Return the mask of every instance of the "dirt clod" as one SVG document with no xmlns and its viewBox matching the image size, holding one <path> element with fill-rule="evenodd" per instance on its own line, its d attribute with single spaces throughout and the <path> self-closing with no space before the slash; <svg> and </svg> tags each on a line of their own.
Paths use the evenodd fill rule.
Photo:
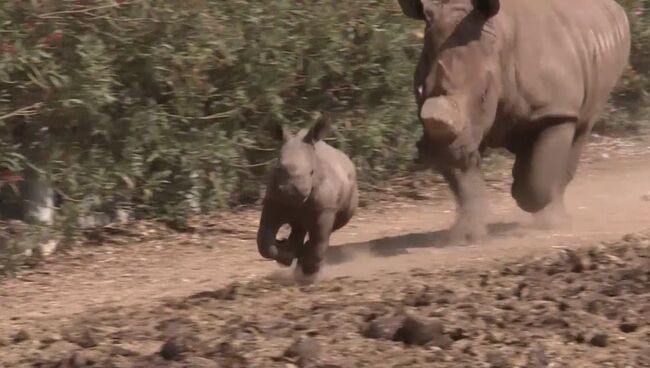
<svg viewBox="0 0 650 368">
<path fill-rule="evenodd" d="M 31 337 L 29 333 L 25 330 L 20 330 L 14 335 L 12 339 L 13 343 L 18 344 L 26 341 L 30 339 Z"/>
<path fill-rule="evenodd" d="M 200 299 L 204 298 L 208 299 L 225 300 L 231 300 L 231 301 L 236 299 L 237 291 L 239 287 L 239 283 L 233 283 L 225 287 L 217 290 L 211 291 L 206 291 L 194 294 L 188 299 Z"/>
<path fill-rule="evenodd" d="M 7 336 L 10 346 L 0 347 L 0 366 L 81 367 L 186 367 L 207 368 L 280 367 L 311 368 L 361 366 L 415 367 L 526 367 L 530 368 L 571 367 L 646 366 L 647 358 L 641 348 L 647 345 L 648 333 L 644 327 L 650 319 L 650 261 L 650 248 L 642 246 L 642 236 L 635 236 L 632 241 L 619 241 L 603 246 L 573 249 L 573 257 L 583 265 L 582 272 L 576 274 L 576 263 L 566 253 L 554 252 L 548 256 L 513 260 L 511 264 L 480 265 L 475 268 L 433 270 L 415 273 L 409 270 L 364 278 L 351 277 L 328 279 L 306 288 L 277 284 L 265 278 L 255 279 L 228 291 L 192 300 L 185 297 L 170 297 L 156 306 L 146 305 L 100 308 L 63 320 L 43 319 L 28 328 L 26 320 L 15 321 L 14 331 L 27 330 L 41 343 L 12 344 L 12 335 Z M 481 286 L 480 274 L 490 274 L 489 282 Z M 63 336 L 44 344 L 46 336 Z M 184 308 L 176 308 L 179 301 L 185 301 Z M 550 265 L 555 265 L 554 272 L 547 272 Z"/>
<path fill-rule="evenodd" d="M 160 355 L 166 360 L 181 360 L 182 354 L 188 351 L 187 346 L 181 341 L 177 338 L 170 338 L 163 344 L 160 350 Z"/>
<path fill-rule="evenodd" d="M 589 342 L 592 346 L 601 347 L 607 347 L 608 345 L 608 338 L 607 334 L 598 332 L 599 333 L 595 333 L 590 337 Z"/>
<path fill-rule="evenodd" d="M 624 322 L 619 325 L 619 327 L 620 331 L 624 333 L 632 333 L 638 330 L 638 324 L 633 322 Z"/>
<path fill-rule="evenodd" d="M 381 317 L 372 319 L 364 328 L 363 326 L 362 334 L 364 337 L 372 339 L 382 339 L 391 340 L 397 331 L 400 327 L 402 323 L 404 318 L 400 316 L 389 316 L 387 317 Z"/>
<path fill-rule="evenodd" d="M 407 345 L 425 345 L 430 343 L 435 346 L 442 348 L 449 347 L 453 341 L 449 336 L 445 335 L 442 322 L 435 320 L 428 321 L 409 316 L 402 321 L 400 326 L 395 333 L 392 340 L 402 342 Z"/>
</svg>

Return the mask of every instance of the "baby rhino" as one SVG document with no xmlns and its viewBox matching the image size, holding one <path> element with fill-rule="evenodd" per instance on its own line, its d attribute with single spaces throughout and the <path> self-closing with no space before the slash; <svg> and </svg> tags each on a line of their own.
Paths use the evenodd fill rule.
<svg viewBox="0 0 650 368">
<path fill-rule="evenodd" d="M 331 233 L 346 225 L 354 214 L 358 204 L 358 191 L 355 165 L 344 153 L 321 140 L 330 126 L 327 120 L 321 119 L 309 130 L 304 129 L 293 136 L 285 127 L 281 127 L 278 132 L 283 142 L 278 161 L 271 174 L 267 186 L 257 237 L 258 250 L 263 257 L 274 260 L 285 266 L 291 266 L 293 259 L 297 257 L 296 280 L 304 282 L 313 282 L 321 267 L 328 246 Z M 281 226 L 289 223 L 291 230 L 288 240 L 277 241 L 276 236 Z M 309 240 L 305 242 L 306 234 Z"/>
</svg>

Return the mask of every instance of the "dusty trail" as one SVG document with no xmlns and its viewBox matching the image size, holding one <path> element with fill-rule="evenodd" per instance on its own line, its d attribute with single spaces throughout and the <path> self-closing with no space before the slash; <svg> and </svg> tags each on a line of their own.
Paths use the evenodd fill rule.
<svg viewBox="0 0 650 368">
<path fill-rule="evenodd" d="M 129 246 L 105 245 L 58 257 L 14 280 L 0 283 L 0 367 L 214 368 L 275 367 L 289 368 L 398 367 L 585 367 L 650 367 L 650 233 L 637 233 L 650 227 L 650 186 L 650 139 L 631 142 L 596 142 L 590 148 L 566 199 L 574 221 L 570 229 L 550 232 L 531 230 L 528 217 L 517 210 L 506 192 L 510 181 L 492 177 L 490 197 L 494 212 L 493 237 L 486 243 L 451 247 L 444 243 L 444 230 L 453 220 L 453 206 L 444 190 L 428 190 L 440 199 L 424 201 L 396 201 L 372 205 L 334 238 L 323 282 L 303 289 L 285 281 L 290 272 L 258 257 L 254 243 L 258 212 L 246 211 L 201 225 L 198 235 L 172 234 L 146 227 L 141 229 L 144 239 Z M 577 249 L 566 253 L 556 251 L 558 247 Z M 619 241 L 625 233 L 636 233 Z"/>
<path fill-rule="evenodd" d="M 650 193 L 650 141 L 646 138 L 614 147 L 596 142 L 589 147 L 578 173 L 567 194 L 567 207 L 575 220 L 570 230 L 551 232 L 534 231 L 526 227 L 527 216 L 517 211 L 505 190 L 510 182 L 502 182 L 490 194 L 495 217 L 494 238 L 486 243 L 459 247 L 446 247 L 441 241 L 443 231 L 453 220 L 453 203 L 447 199 L 428 201 L 411 201 L 371 207 L 362 210 L 349 226 L 334 236 L 326 278 L 346 275 L 360 277 L 413 268 L 435 269 L 501 261 L 527 255 L 533 257 L 548 252 L 556 247 L 570 247 L 620 238 L 624 234 L 650 227 L 650 202 L 641 198 Z M 231 234 L 207 231 L 201 235 L 161 236 L 130 247 L 106 246 L 81 250 L 31 271 L 21 278 L 0 284 L 0 328 L 30 324 L 43 318 L 64 318 L 94 307 L 147 304 L 166 297 L 183 296 L 235 281 L 241 282 L 267 275 L 283 275 L 289 271 L 279 269 L 274 263 L 261 260 L 255 249 L 254 236 L 258 215 L 255 210 L 233 215 L 236 228 L 245 230 Z"/>
</svg>

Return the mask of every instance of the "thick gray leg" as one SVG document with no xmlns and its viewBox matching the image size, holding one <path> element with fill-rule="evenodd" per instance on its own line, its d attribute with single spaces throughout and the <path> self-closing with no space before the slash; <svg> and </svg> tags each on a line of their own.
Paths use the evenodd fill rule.
<svg viewBox="0 0 650 368">
<path fill-rule="evenodd" d="M 567 176 L 575 132 L 575 122 L 557 122 L 545 128 L 540 133 L 530 144 L 520 149 L 517 153 L 513 173 L 514 180 L 512 187 L 512 194 L 520 208 L 527 212 L 537 213 L 546 208 L 549 204 L 554 203 L 554 207 L 562 202 L 563 193 L 567 183 Z"/>
<path fill-rule="evenodd" d="M 291 266 L 298 253 L 304 246 L 306 231 L 298 224 L 291 224 L 291 231 L 288 239 L 278 242 L 278 253 L 277 262 L 284 266 Z"/>
<path fill-rule="evenodd" d="M 474 241 L 478 241 L 485 238 L 487 234 L 487 219 L 489 212 L 486 198 L 485 185 L 482 173 L 480 167 L 480 154 L 477 152 L 470 155 L 466 165 L 460 168 L 445 168 L 440 170 L 442 174 L 445 178 L 454 194 L 457 204 L 457 217 L 456 221 L 450 230 L 450 240 L 453 242 Z"/>
<path fill-rule="evenodd" d="M 302 249 L 298 252 L 298 262 L 296 270 L 303 274 L 296 275 L 299 282 L 309 283 L 314 281 L 321 268 L 325 253 L 329 245 L 330 236 L 332 232 L 336 216 L 335 212 L 326 212 L 319 215 L 317 221 L 309 231 L 309 240 Z"/>
<path fill-rule="evenodd" d="M 276 236 L 281 226 L 286 223 L 279 214 L 282 212 L 271 204 L 265 203 L 263 207 L 257 234 L 257 242 L 259 254 L 266 259 L 278 260 L 279 252 L 276 242 Z"/>
<path fill-rule="evenodd" d="M 570 149 L 565 171 L 558 188 L 557 193 L 552 199 L 551 203 L 539 213 L 535 214 L 537 227 L 547 228 L 569 227 L 571 224 L 571 218 L 567 212 L 565 207 L 564 198 L 567 187 L 574 177 L 579 165 L 581 155 L 588 140 L 591 129 L 585 129 L 576 131 L 574 139 Z"/>
</svg>

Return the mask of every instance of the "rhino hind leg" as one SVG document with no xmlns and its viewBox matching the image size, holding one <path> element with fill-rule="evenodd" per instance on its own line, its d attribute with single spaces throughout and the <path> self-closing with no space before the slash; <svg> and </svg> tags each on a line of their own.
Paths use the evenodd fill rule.
<svg viewBox="0 0 650 368">
<path fill-rule="evenodd" d="M 555 228 L 570 228 L 572 220 L 564 205 L 564 197 L 567 187 L 573 179 L 577 171 L 579 164 L 581 155 L 590 135 L 592 123 L 585 128 L 576 130 L 574 139 L 570 149 L 565 171 L 560 179 L 559 187 L 557 191 L 557 194 L 546 208 L 535 215 L 535 225 L 540 228 L 546 229 Z"/>
<path fill-rule="evenodd" d="M 545 128 L 516 153 L 516 158 L 513 170 L 513 182 L 511 192 L 519 207 L 524 211 L 535 214 L 539 223 L 543 227 L 555 227 L 565 222 L 567 217 L 563 202 L 564 191 L 577 167 L 581 147 L 574 147 L 575 125 L 574 121 L 549 121 Z"/>
</svg>

